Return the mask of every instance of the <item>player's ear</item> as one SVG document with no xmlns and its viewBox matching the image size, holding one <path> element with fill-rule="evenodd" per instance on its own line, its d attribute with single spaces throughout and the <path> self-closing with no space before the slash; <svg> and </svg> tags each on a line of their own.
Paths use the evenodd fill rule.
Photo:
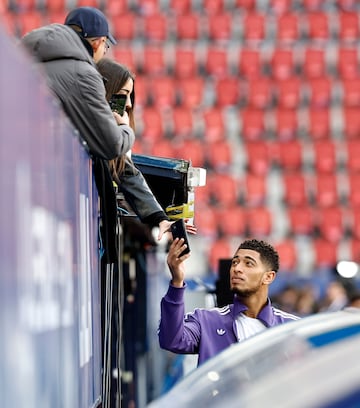
<svg viewBox="0 0 360 408">
<path fill-rule="evenodd" d="M 274 280 L 276 276 L 276 272 L 274 271 L 267 271 L 264 275 L 263 279 L 263 283 L 267 285 L 271 284 Z"/>
</svg>

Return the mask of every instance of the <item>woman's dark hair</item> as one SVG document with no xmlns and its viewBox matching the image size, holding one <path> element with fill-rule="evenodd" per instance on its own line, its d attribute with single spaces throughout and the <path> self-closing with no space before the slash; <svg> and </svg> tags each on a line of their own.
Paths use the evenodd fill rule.
<svg viewBox="0 0 360 408">
<path fill-rule="evenodd" d="M 135 97 L 135 75 L 126 66 L 108 58 L 102 58 L 97 64 L 97 68 L 104 79 L 104 83 L 106 92 L 106 98 L 109 102 L 113 94 L 117 94 L 129 79 L 132 79 L 134 83 L 134 87 L 130 97 L 132 108 L 127 108 L 127 112 L 129 116 L 129 123 L 131 128 L 135 131 L 134 111 Z M 119 182 L 118 175 L 122 173 L 124 169 L 126 160 L 131 160 L 125 155 L 122 156 L 110 161 L 110 167 L 113 178 L 118 184 Z"/>
<path fill-rule="evenodd" d="M 279 269 L 279 256 L 277 251 L 268 243 L 262 240 L 250 239 L 251 240 L 246 240 L 242 243 L 240 245 L 238 249 L 248 249 L 253 250 L 259 253 L 261 261 L 269 266 L 271 270 L 277 272 Z"/>
</svg>

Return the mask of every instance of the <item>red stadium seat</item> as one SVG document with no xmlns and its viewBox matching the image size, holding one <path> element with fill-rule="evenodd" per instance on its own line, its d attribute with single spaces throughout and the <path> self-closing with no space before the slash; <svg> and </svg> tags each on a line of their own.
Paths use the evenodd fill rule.
<svg viewBox="0 0 360 408">
<path fill-rule="evenodd" d="M 337 178 L 336 174 L 326 173 L 318 173 L 315 177 L 314 184 L 314 188 L 313 192 L 315 203 L 320 207 L 329 207 L 337 205 L 339 198 L 338 193 Z"/>
<path fill-rule="evenodd" d="M 224 11 L 224 1 L 226 0 L 202 0 L 201 2 L 202 10 L 206 13 L 210 15 L 220 14 L 220 13 Z"/>
<path fill-rule="evenodd" d="M 253 141 L 249 142 L 245 142 L 244 146 L 247 158 L 247 170 L 255 174 L 263 175 L 267 174 L 270 169 L 271 165 L 268 142 L 264 141 Z"/>
<path fill-rule="evenodd" d="M 294 76 L 295 72 L 295 65 L 294 54 L 292 49 L 279 48 L 275 48 L 271 56 L 270 65 L 271 72 L 273 79 L 277 80 L 281 80 L 289 78 Z"/>
<path fill-rule="evenodd" d="M 229 174 L 216 173 L 211 175 L 208 180 L 211 195 L 217 204 L 220 205 L 227 206 L 236 204 L 238 202 L 239 194 L 239 187 L 238 182 L 235 177 Z"/>
<path fill-rule="evenodd" d="M 272 83 L 268 77 L 263 77 L 255 79 L 250 79 L 248 82 L 247 93 L 247 106 L 258 109 L 263 109 L 270 105 L 272 101 Z"/>
<path fill-rule="evenodd" d="M 143 76 L 140 75 L 136 75 L 135 82 L 135 86 L 136 98 L 135 102 L 136 106 L 142 107 L 147 105 L 149 101 L 148 100 L 147 78 Z"/>
<path fill-rule="evenodd" d="M 113 15 L 110 19 L 110 23 L 112 32 L 116 39 L 121 40 L 131 40 L 137 37 L 139 32 L 139 21 L 135 13 L 127 12 L 123 14 L 117 14 Z"/>
<path fill-rule="evenodd" d="M 241 131 L 241 135 L 244 140 L 249 141 L 253 141 L 260 140 L 264 134 L 265 130 L 265 122 L 264 111 L 261 109 L 249 108 L 245 108 L 240 111 Z"/>
<path fill-rule="evenodd" d="M 37 28 L 40 28 L 43 24 L 43 20 L 42 15 L 40 12 L 36 11 L 32 10 L 34 11 L 30 11 L 18 14 L 17 17 L 18 24 L 20 31 L 20 35 L 21 37 L 25 35 L 27 33 Z"/>
<path fill-rule="evenodd" d="M 145 74 L 152 75 L 159 75 L 159 74 L 163 75 L 167 73 L 167 64 L 164 47 L 160 46 L 150 45 L 146 45 L 143 50 L 142 58 L 141 63 L 142 69 Z"/>
<path fill-rule="evenodd" d="M 244 175 L 242 194 L 244 202 L 246 206 L 251 207 L 261 206 L 265 204 L 267 193 L 266 178 L 262 175 L 251 173 L 246 173 L 245 177 Z"/>
<path fill-rule="evenodd" d="M 298 115 L 297 110 L 277 107 L 274 111 L 272 111 L 273 115 L 274 125 L 274 129 L 273 129 L 277 139 L 282 141 L 289 140 L 293 139 L 296 135 L 298 131 Z"/>
<path fill-rule="evenodd" d="M 296 76 L 291 77 L 281 80 L 279 80 L 274 84 L 277 103 L 278 106 L 282 108 L 293 109 L 298 107 L 301 101 L 301 90 L 302 84 L 300 78 Z"/>
<path fill-rule="evenodd" d="M 311 12 L 318 11 L 320 10 L 323 3 L 323 0 L 303 0 L 302 5 L 305 11 L 307 12 Z"/>
<path fill-rule="evenodd" d="M 214 169 L 218 171 L 223 171 L 229 168 L 232 163 L 232 149 L 230 143 L 225 139 L 223 140 L 214 142 L 206 144 L 206 156 L 208 164 Z M 201 143 L 197 148 L 203 153 L 203 147 Z"/>
<path fill-rule="evenodd" d="M 180 142 L 176 144 L 174 149 L 176 154 L 176 157 L 191 161 L 193 167 L 205 167 L 205 154 L 202 141 L 198 139 L 193 138 L 191 139 L 185 139 Z"/>
<path fill-rule="evenodd" d="M 149 84 L 149 95 L 150 99 L 154 105 L 160 109 L 169 108 L 175 105 L 176 101 L 176 97 L 175 80 L 170 76 L 158 76 L 155 80 L 151 80 Z"/>
<path fill-rule="evenodd" d="M 207 33 L 209 40 L 218 41 L 218 40 L 222 41 L 226 41 L 231 39 L 232 31 L 232 15 L 224 12 L 220 14 L 216 14 L 208 16 L 207 21 Z"/>
<path fill-rule="evenodd" d="M 197 75 L 197 69 L 198 67 L 196 51 L 193 47 L 177 47 L 175 51 L 175 59 L 173 65 L 173 72 L 177 78 L 192 78 Z"/>
<path fill-rule="evenodd" d="M 307 132 L 309 137 L 314 140 L 323 139 L 328 139 L 331 133 L 330 122 L 330 112 L 329 108 L 314 109 L 310 108 L 307 110 L 308 116 L 308 127 Z"/>
<path fill-rule="evenodd" d="M 225 126 L 223 114 L 223 111 L 214 107 L 205 110 L 202 112 L 204 124 L 204 138 L 206 143 L 211 142 L 219 141 L 220 140 L 224 140 L 225 136 Z"/>
<path fill-rule="evenodd" d="M 332 92 L 333 84 L 332 80 L 328 77 L 320 77 L 316 78 L 312 78 L 307 81 L 308 95 L 308 100 L 311 106 L 315 108 L 319 108 L 328 107 L 331 103 Z"/>
<path fill-rule="evenodd" d="M 124 14 L 128 11 L 128 7 L 127 0 L 106 0 L 105 5 L 105 14 L 110 17 L 116 15 L 120 14 Z"/>
<path fill-rule="evenodd" d="M 349 173 L 360 173 L 360 140 L 358 139 L 350 139 L 352 140 L 347 140 L 345 145 L 346 149 L 347 160 L 346 161 L 346 168 Z"/>
<path fill-rule="evenodd" d="M 198 40 L 200 37 L 200 20 L 198 15 L 194 13 L 189 13 L 187 14 L 180 14 L 176 16 L 175 24 L 174 28 L 175 30 L 175 34 L 178 40 Z"/>
<path fill-rule="evenodd" d="M 18 37 L 19 35 L 19 30 L 17 22 L 16 15 L 11 12 L 7 12 L 3 14 L 0 14 L 0 22 L 6 33 L 11 36 Z"/>
<path fill-rule="evenodd" d="M 256 0 L 234 0 L 234 8 L 237 9 L 242 9 L 246 11 L 247 12 L 252 11 L 255 9 L 256 5 Z"/>
<path fill-rule="evenodd" d="M 307 78 L 315 78 L 322 77 L 326 76 L 327 71 L 327 67 L 325 51 L 323 48 L 306 48 L 304 54 L 304 58 L 303 62 L 302 71 L 303 75 Z"/>
<path fill-rule="evenodd" d="M 65 20 L 68 13 L 69 12 L 65 9 L 61 10 L 49 10 L 46 14 L 47 24 L 51 24 L 56 23 L 63 24 Z"/>
<path fill-rule="evenodd" d="M 206 48 L 205 53 L 204 67 L 207 74 L 222 77 L 227 75 L 229 71 L 227 50 L 222 47 L 210 46 Z"/>
<path fill-rule="evenodd" d="M 66 11 L 66 0 L 45 0 L 44 3 L 44 5 L 47 11 L 47 15 L 50 12 Z M 64 23 L 65 19 L 60 22 L 63 23 Z"/>
<path fill-rule="evenodd" d="M 263 237 L 267 237 L 271 233 L 272 229 L 272 215 L 270 211 L 267 207 L 254 207 L 247 210 L 247 225 L 249 236 L 259 238 Z"/>
<path fill-rule="evenodd" d="M 168 158 L 181 158 L 181 156 L 177 156 L 175 149 L 173 145 L 172 141 L 163 138 L 163 139 L 158 141 L 151 146 L 149 154 L 153 156 Z"/>
<path fill-rule="evenodd" d="M 321 237 L 331 242 L 338 242 L 344 237 L 345 233 L 345 215 L 343 209 L 339 206 L 335 206 L 333 207 L 323 208 L 317 213 L 316 220 L 316 225 Z"/>
<path fill-rule="evenodd" d="M 17 12 L 21 13 L 35 10 L 37 6 L 37 0 L 17 0 L 14 2 L 10 2 L 15 4 Z"/>
<path fill-rule="evenodd" d="M 143 38 L 148 39 L 146 40 L 164 41 L 167 39 L 168 31 L 168 18 L 165 14 L 157 13 L 155 14 L 151 14 L 143 17 L 142 21 L 143 23 Z"/>
<path fill-rule="evenodd" d="M 276 15 L 282 15 L 291 11 L 291 0 L 270 0 L 269 3 L 269 9 Z"/>
<path fill-rule="evenodd" d="M 239 54 L 238 62 L 238 66 L 239 74 L 248 79 L 253 78 L 257 78 L 261 76 L 263 71 L 261 54 L 259 50 L 252 49 L 248 48 L 242 48 Z"/>
<path fill-rule="evenodd" d="M 131 71 L 136 72 L 137 70 L 138 64 L 138 60 L 137 56 L 134 51 L 131 47 L 123 46 L 119 44 L 115 46 L 110 48 L 111 51 L 115 60 L 120 63 L 126 65 Z"/>
<path fill-rule="evenodd" d="M 337 7 L 341 10 L 346 11 L 355 11 L 356 9 L 357 3 L 358 5 L 357 0 L 336 0 L 335 3 Z"/>
<path fill-rule="evenodd" d="M 353 46 L 354 47 L 341 47 L 338 49 L 337 64 L 337 73 L 340 78 L 347 79 L 356 78 L 360 75 L 359 68 L 358 57 L 358 52 L 357 48 Z"/>
<path fill-rule="evenodd" d="M 198 107 L 202 104 L 204 95 L 205 85 L 203 77 L 198 76 L 196 77 L 182 79 L 178 79 L 176 87 L 180 100 L 180 104 L 185 107 L 189 108 L 193 108 Z"/>
<path fill-rule="evenodd" d="M 91 7 L 100 8 L 100 0 L 76 0 L 76 7 L 90 6 Z"/>
<path fill-rule="evenodd" d="M 233 253 L 231 245 L 229 239 L 226 237 L 222 237 L 213 242 L 210 246 L 209 251 L 209 265 L 213 273 L 218 273 L 218 264 L 220 259 L 228 259 L 232 257 Z"/>
<path fill-rule="evenodd" d="M 246 219 L 247 215 L 245 210 L 241 207 L 237 205 L 231 205 L 233 206 L 221 207 L 216 211 L 216 217 L 219 231 L 226 236 L 241 236 L 245 234 L 246 230 Z"/>
<path fill-rule="evenodd" d="M 137 2 L 138 10 L 139 13 L 144 16 L 154 14 L 159 12 L 160 2 L 157 0 L 142 0 Z"/>
<path fill-rule="evenodd" d="M 286 13 L 279 16 L 276 22 L 276 40 L 281 43 L 293 43 L 299 40 L 300 36 L 299 27 L 299 16 L 295 13 Z"/>
<path fill-rule="evenodd" d="M 314 168 L 318 173 L 329 172 L 331 173 L 336 172 L 337 166 L 336 146 L 333 140 L 329 139 L 330 140 L 322 140 L 314 141 L 313 145 L 314 159 Z"/>
<path fill-rule="evenodd" d="M 157 142 L 162 139 L 164 135 L 163 130 L 163 120 L 160 112 L 157 108 L 151 107 L 145 107 L 142 112 L 142 125 L 141 139 L 145 141 L 153 143 Z"/>
<path fill-rule="evenodd" d="M 244 40 L 248 42 L 252 42 L 257 41 L 255 42 L 264 41 L 266 34 L 266 20 L 264 14 L 256 13 L 245 13 L 243 20 L 243 36 Z"/>
<path fill-rule="evenodd" d="M 274 146 L 276 150 L 275 156 L 278 164 L 282 170 L 289 171 L 296 170 L 300 170 L 303 163 L 303 149 L 301 141 L 297 139 L 286 141 L 281 141 L 277 142 Z"/>
<path fill-rule="evenodd" d="M 319 11 L 314 12 L 310 12 L 305 14 L 306 18 L 307 28 L 307 33 L 310 40 L 325 40 L 330 39 L 330 35 L 328 17 L 326 13 Z"/>
<path fill-rule="evenodd" d="M 187 137 L 191 136 L 194 129 L 193 117 L 192 112 L 188 107 L 180 106 L 181 107 L 176 107 L 171 110 L 172 118 L 172 124 L 173 132 L 175 137 Z"/>
<path fill-rule="evenodd" d="M 297 264 L 297 251 L 295 243 L 293 239 L 285 239 L 275 244 L 275 248 L 279 254 L 280 262 L 280 271 L 293 271 Z"/>
<path fill-rule="evenodd" d="M 357 41 L 360 35 L 359 28 L 359 16 L 357 11 L 349 12 L 341 11 L 337 13 L 338 19 L 338 33 L 337 35 L 340 41 Z"/>
<path fill-rule="evenodd" d="M 355 107 L 358 109 L 360 106 L 360 76 L 354 78 L 347 79 L 343 79 L 341 83 L 342 87 L 342 104 L 347 107 Z"/>
<path fill-rule="evenodd" d="M 228 77 L 219 78 L 215 81 L 215 85 L 214 85 L 216 97 L 216 105 L 221 109 L 227 106 L 237 105 L 239 103 L 240 93 L 240 86 L 238 77 L 230 76 L 226 76 Z"/>
<path fill-rule="evenodd" d="M 343 132 L 345 137 L 349 139 L 355 139 L 360 137 L 360 119 L 359 110 L 358 108 L 350 107 L 344 107 L 343 110 L 343 127 L 344 125 Z"/>
<path fill-rule="evenodd" d="M 314 234 L 315 222 L 315 213 L 313 207 L 309 205 L 305 204 L 306 205 L 295 206 L 291 206 L 287 208 L 287 212 L 289 224 L 289 233 L 296 235 L 304 235 L 308 236 Z"/>
<path fill-rule="evenodd" d="M 302 172 L 298 171 L 299 172 L 285 172 L 283 175 L 284 199 L 285 203 L 289 206 L 303 206 L 308 204 L 309 195 L 306 178 Z"/>
<path fill-rule="evenodd" d="M 348 201 L 350 205 L 354 208 L 360 208 L 360 173 L 348 173 Z"/>
<path fill-rule="evenodd" d="M 197 205 L 195 214 L 194 219 L 194 223 L 196 226 L 199 233 L 202 236 L 210 238 L 215 238 L 217 234 L 217 213 L 214 208 L 208 205 Z M 199 203 L 198 196 L 195 197 L 196 203 Z M 199 189 L 198 188 L 196 192 L 197 194 Z M 203 187 L 200 188 L 203 189 Z"/>
<path fill-rule="evenodd" d="M 337 261 L 337 247 L 338 249 L 337 243 L 330 242 L 322 238 L 313 240 L 313 247 L 315 258 L 315 266 L 322 268 L 335 268 Z"/>
<path fill-rule="evenodd" d="M 175 14 L 187 14 L 191 12 L 192 3 L 191 0 L 170 0 L 169 5 L 169 10 Z"/>
</svg>

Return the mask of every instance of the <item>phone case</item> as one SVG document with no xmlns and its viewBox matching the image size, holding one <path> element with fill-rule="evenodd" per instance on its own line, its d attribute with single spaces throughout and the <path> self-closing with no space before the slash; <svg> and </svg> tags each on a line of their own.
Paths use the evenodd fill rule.
<svg viewBox="0 0 360 408">
<path fill-rule="evenodd" d="M 187 246 L 187 248 L 178 256 L 182 256 L 190 252 L 190 249 L 188 237 L 186 229 L 184 219 L 180 219 L 171 224 L 171 230 L 173 237 L 173 239 L 178 238 L 183 238 L 184 242 Z"/>
</svg>

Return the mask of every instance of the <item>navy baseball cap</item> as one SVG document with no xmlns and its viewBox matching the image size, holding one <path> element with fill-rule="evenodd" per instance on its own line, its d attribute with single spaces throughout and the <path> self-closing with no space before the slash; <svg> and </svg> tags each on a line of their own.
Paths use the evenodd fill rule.
<svg viewBox="0 0 360 408">
<path fill-rule="evenodd" d="M 115 39 L 109 31 L 109 26 L 106 18 L 104 14 L 98 9 L 91 7 L 78 7 L 70 12 L 67 16 L 65 20 L 65 25 L 74 25 L 79 26 L 82 30 L 81 34 L 84 38 L 101 37 L 105 36 L 109 39 L 111 43 L 115 44 L 117 43 Z"/>
</svg>

